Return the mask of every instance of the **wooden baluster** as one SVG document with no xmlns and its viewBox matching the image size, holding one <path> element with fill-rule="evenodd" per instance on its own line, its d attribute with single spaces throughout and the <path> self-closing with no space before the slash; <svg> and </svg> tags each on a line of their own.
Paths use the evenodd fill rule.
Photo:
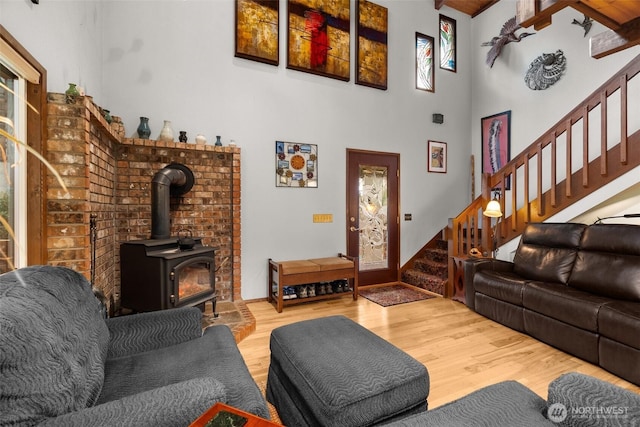
<svg viewBox="0 0 640 427">
<path fill-rule="evenodd" d="M 589 157 L 589 116 L 588 103 L 583 108 L 582 116 L 583 124 L 583 142 L 582 146 L 583 151 L 582 162 L 582 184 L 585 188 L 589 186 L 589 175 L 588 171 Z"/>
<path fill-rule="evenodd" d="M 491 218 L 482 215 L 482 227 L 483 231 L 482 236 L 482 247 L 486 250 L 493 248 L 493 244 L 491 234 Z M 490 181 L 490 174 L 484 173 L 482 176 L 482 197 L 481 208 L 483 211 L 487 204 L 491 199 L 491 190 L 493 187 Z"/>
<path fill-rule="evenodd" d="M 511 191 L 511 218 L 512 230 L 515 231 L 517 230 L 517 207 L 516 203 L 517 199 L 517 192 L 516 169 L 516 165 L 514 162 L 511 167 L 510 177 Z"/>
<path fill-rule="evenodd" d="M 572 185 L 572 159 L 571 140 L 567 137 L 566 144 L 566 168 L 565 191 L 565 197 L 572 197 L 571 183 Z"/>
<path fill-rule="evenodd" d="M 557 144 L 555 135 L 554 133 L 551 143 L 551 185 L 550 189 L 551 193 L 550 198 L 550 202 L 551 206 L 555 208 L 557 205 L 557 196 L 556 192 L 557 178 Z"/>
<path fill-rule="evenodd" d="M 607 151 L 607 91 L 603 90 L 601 93 L 600 108 L 601 106 L 601 137 L 600 170 L 600 174 L 604 176 L 607 175 L 608 170 L 607 165 L 608 154 Z"/>
<path fill-rule="evenodd" d="M 542 179 L 543 172 L 542 153 L 542 143 L 538 143 L 536 148 L 537 166 L 537 196 L 538 204 L 537 215 L 541 218 L 544 214 L 543 188 Z"/>
<path fill-rule="evenodd" d="M 530 203 L 529 190 L 530 181 L 529 160 L 529 156 L 527 155 L 524 160 L 524 177 L 523 200 L 525 211 L 525 222 L 531 222 Z"/>
<path fill-rule="evenodd" d="M 621 126 L 620 145 L 620 160 L 621 164 L 626 165 L 628 158 L 628 131 L 627 124 L 628 120 L 627 115 L 628 102 L 627 79 L 627 75 L 625 74 L 620 77 L 621 105 L 621 112 L 620 110 L 621 121 L 620 128 Z"/>
<path fill-rule="evenodd" d="M 572 140 L 571 123 L 570 118 L 566 124 L 566 142 L 568 149 L 567 155 L 571 158 L 572 146 Z M 567 180 L 569 185 L 569 189 L 571 189 L 572 183 L 572 161 L 573 160 L 569 159 L 569 168 L 567 172 Z"/>
</svg>

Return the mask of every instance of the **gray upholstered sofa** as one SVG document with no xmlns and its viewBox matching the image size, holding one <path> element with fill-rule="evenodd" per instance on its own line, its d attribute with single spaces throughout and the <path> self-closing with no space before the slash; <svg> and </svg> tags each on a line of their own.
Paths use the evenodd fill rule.
<svg viewBox="0 0 640 427">
<path fill-rule="evenodd" d="M 631 382 L 640 385 L 640 226 L 624 224 L 531 223 L 525 229 L 512 262 L 495 259 L 468 259 L 464 266 L 464 283 L 467 306 L 487 317 L 597 365 Z"/>
<path fill-rule="evenodd" d="M 623 427 L 640 426 L 640 395 L 593 377 L 579 373 L 571 372 L 560 376 L 549 384 L 547 401 L 517 381 L 505 381 L 482 388 L 459 399 L 428 411 L 420 413 L 386 425 L 388 427 L 541 427 L 582 427 L 592 426 Z"/>
<path fill-rule="evenodd" d="M 86 279 L 75 271 L 63 267 L 33 266 L 0 275 L 0 425 L 119 426 L 186 426 L 218 400 L 269 419 L 269 413 L 264 398 L 250 375 L 229 328 L 225 326 L 213 326 L 201 331 L 201 311 L 196 308 L 182 308 L 104 319 L 99 302 Z"/>
</svg>

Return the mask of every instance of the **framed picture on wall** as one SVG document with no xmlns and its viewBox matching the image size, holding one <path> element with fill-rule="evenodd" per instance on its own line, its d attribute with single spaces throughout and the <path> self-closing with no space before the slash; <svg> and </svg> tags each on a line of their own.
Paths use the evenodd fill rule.
<svg viewBox="0 0 640 427">
<path fill-rule="evenodd" d="M 236 0 L 236 26 L 235 57 L 249 59 L 273 65 L 279 65 L 279 0 Z"/>
<path fill-rule="evenodd" d="M 511 110 L 481 118 L 482 164 L 482 173 L 487 173 L 494 174 L 504 166 L 510 159 L 510 128 Z M 504 183 L 508 188 L 510 180 Z"/>
<path fill-rule="evenodd" d="M 435 92 L 434 79 L 434 66 L 433 62 L 434 58 L 434 38 L 417 32 L 416 31 L 415 36 L 416 73 L 416 88 L 420 90 L 431 92 Z"/>
<path fill-rule="evenodd" d="M 440 29 L 439 33 L 440 55 L 440 68 L 449 71 L 456 72 L 456 20 L 439 14 L 439 25 Z"/>
<path fill-rule="evenodd" d="M 276 141 L 275 147 L 276 149 L 276 187 L 313 188 L 318 187 L 318 150 L 316 144 L 303 144 L 292 142 Z"/>
<path fill-rule="evenodd" d="M 366 0 L 358 0 L 357 7 L 356 43 L 357 49 L 356 84 L 368 86 L 383 90 L 387 90 L 387 65 L 388 49 L 387 42 L 388 12 L 387 8 L 370 2 Z"/>
<path fill-rule="evenodd" d="M 350 80 L 350 0 L 317 1 L 313 0 L 287 0 L 287 27 L 288 31 L 287 68 L 346 81 Z"/>
<path fill-rule="evenodd" d="M 447 143 L 434 141 L 428 140 L 428 172 L 447 173 Z"/>
</svg>

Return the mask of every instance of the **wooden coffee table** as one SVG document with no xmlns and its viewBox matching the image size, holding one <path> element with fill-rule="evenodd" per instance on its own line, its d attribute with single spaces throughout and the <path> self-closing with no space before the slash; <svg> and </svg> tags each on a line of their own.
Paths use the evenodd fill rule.
<svg viewBox="0 0 640 427">
<path fill-rule="evenodd" d="M 203 427 L 217 415 L 222 411 L 224 411 L 244 417 L 247 420 L 243 427 L 271 427 L 275 426 L 282 427 L 281 425 L 259 417 L 255 415 L 238 409 L 223 403 L 218 402 L 210 408 L 190 425 L 190 427 Z"/>
</svg>

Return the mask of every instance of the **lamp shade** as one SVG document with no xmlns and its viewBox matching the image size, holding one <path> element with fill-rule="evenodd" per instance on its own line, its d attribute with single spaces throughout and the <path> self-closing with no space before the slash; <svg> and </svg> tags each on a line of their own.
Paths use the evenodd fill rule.
<svg viewBox="0 0 640 427">
<path fill-rule="evenodd" d="M 486 208 L 482 214 L 488 217 L 500 217 L 503 215 L 502 213 L 500 204 L 498 200 L 494 199 L 488 203 Z"/>
</svg>

